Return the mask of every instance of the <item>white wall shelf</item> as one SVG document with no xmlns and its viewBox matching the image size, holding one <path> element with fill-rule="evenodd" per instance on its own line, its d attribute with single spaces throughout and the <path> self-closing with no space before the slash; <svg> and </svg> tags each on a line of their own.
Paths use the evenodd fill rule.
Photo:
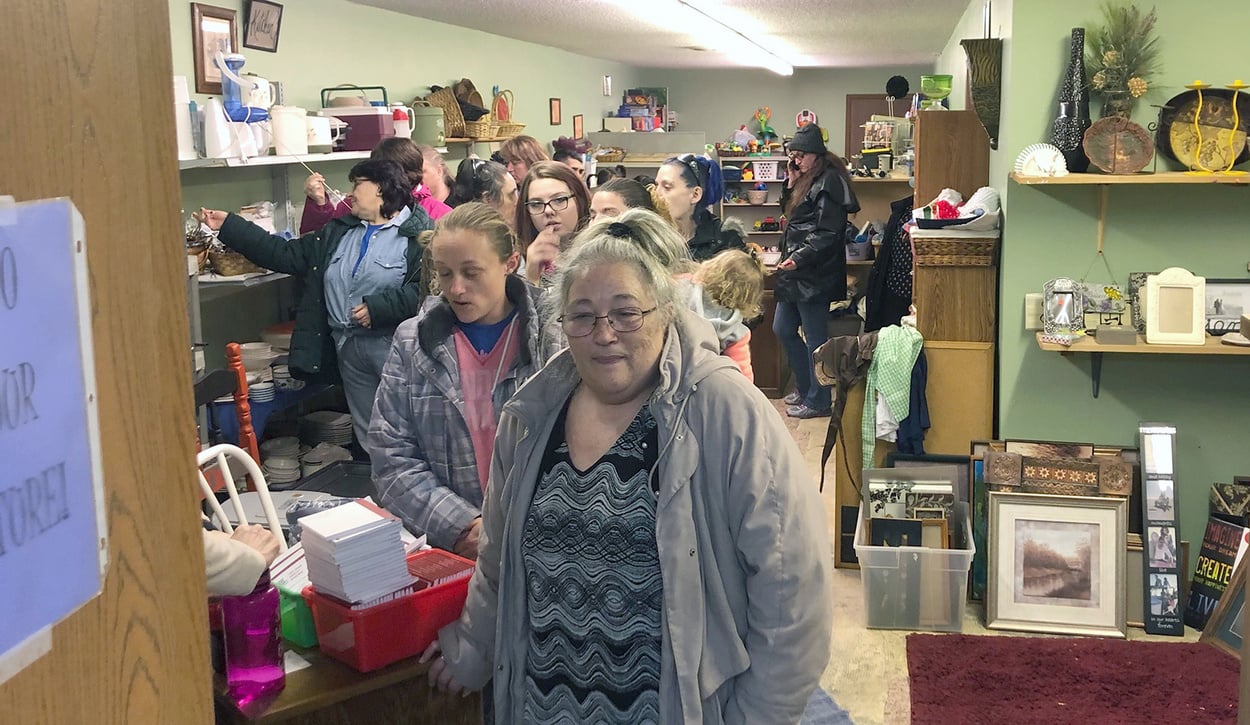
<svg viewBox="0 0 1250 725">
<path fill-rule="evenodd" d="M 302 163 L 312 164 L 330 161 L 359 160 L 369 158 L 371 151 L 347 151 L 345 152 L 315 153 L 293 156 L 258 156 L 245 159 L 235 157 L 229 158 L 209 158 L 179 161 L 179 169 L 184 170 L 208 168 L 240 168 L 268 166 L 298 165 Z"/>
</svg>

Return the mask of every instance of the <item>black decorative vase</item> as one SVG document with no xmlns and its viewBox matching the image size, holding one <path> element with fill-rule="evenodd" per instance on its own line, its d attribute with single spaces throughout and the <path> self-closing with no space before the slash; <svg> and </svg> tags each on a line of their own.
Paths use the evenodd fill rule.
<svg viewBox="0 0 1250 725">
<path fill-rule="evenodd" d="M 1072 28 L 1069 62 L 1061 86 L 1059 100 L 1059 114 L 1052 126 L 1051 143 L 1062 151 L 1069 172 L 1078 173 L 1086 172 L 1090 163 L 1082 146 L 1084 133 L 1091 125 L 1088 90 L 1086 84 L 1084 60 L 1084 28 Z"/>
</svg>

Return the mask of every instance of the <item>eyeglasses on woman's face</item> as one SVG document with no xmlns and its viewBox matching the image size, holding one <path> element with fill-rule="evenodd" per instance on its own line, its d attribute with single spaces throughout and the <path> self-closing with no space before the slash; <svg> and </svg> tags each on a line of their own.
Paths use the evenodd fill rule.
<svg viewBox="0 0 1250 725">
<path fill-rule="evenodd" d="M 582 312 L 562 315 L 558 319 L 565 334 L 571 338 L 577 338 L 584 337 L 592 333 L 599 320 L 606 320 L 611 329 L 619 333 L 635 332 L 641 328 L 647 314 L 657 311 L 655 307 L 645 310 L 634 307 L 613 309 L 605 315 L 595 315 L 589 312 Z"/>
<path fill-rule="evenodd" d="M 572 197 L 572 195 L 555 196 L 548 201 L 536 200 L 530 200 L 525 202 L 525 206 L 529 213 L 534 216 L 542 215 L 548 207 L 554 212 L 559 212 L 563 211 L 567 208 Z"/>
</svg>

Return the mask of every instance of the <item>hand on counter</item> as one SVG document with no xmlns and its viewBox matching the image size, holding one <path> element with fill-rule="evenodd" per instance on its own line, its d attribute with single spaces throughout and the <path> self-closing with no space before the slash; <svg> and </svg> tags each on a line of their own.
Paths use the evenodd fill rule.
<svg viewBox="0 0 1250 725">
<path fill-rule="evenodd" d="M 462 684 L 455 680 L 441 655 L 441 647 L 437 637 L 427 648 L 419 660 L 422 663 L 432 662 L 428 671 L 428 680 L 431 687 L 450 694 L 455 694 L 463 692 L 467 695 Z"/>
<path fill-rule="evenodd" d="M 244 544 L 258 551 L 264 559 L 266 566 L 270 565 L 280 551 L 280 544 L 278 540 L 268 529 L 256 524 L 249 524 L 236 527 L 230 538 Z"/>
<path fill-rule="evenodd" d="M 453 553 L 465 558 L 473 560 L 477 560 L 480 533 L 482 521 L 478 516 L 460 536 L 453 546 Z"/>
<path fill-rule="evenodd" d="M 216 210 L 209 210 L 202 207 L 198 212 L 193 213 L 193 217 L 201 223 L 206 225 L 213 231 L 219 231 L 227 217 L 228 213 L 224 211 Z"/>
</svg>

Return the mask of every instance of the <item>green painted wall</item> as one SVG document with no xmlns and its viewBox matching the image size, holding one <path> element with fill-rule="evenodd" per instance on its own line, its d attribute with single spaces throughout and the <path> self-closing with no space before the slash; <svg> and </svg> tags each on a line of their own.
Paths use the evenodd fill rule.
<svg viewBox="0 0 1250 725">
<path fill-rule="evenodd" d="M 990 151 L 989 185 L 1003 192 L 1016 154 L 1013 146 L 1008 123 L 1011 111 L 1008 101 L 1013 91 L 1007 82 L 1012 68 L 1012 38 L 1013 0 L 991 0 L 990 37 L 1003 39 L 1003 58 L 999 137 L 998 149 Z M 968 75 L 966 54 L 959 42 L 965 38 L 984 38 L 983 19 L 984 0 L 972 0 L 961 17 L 935 64 L 934 73 L 953 75 L 953 90 L 949 98 L 951 108 L 957 110 L 972 108 L 967 96 Z"/>
<path fill-rule="evenodd" d="M 1023 330 L 1023 297 L 1056 276 L 1081 277 L 1093 264 L 1092 280 L 1107 277 L 1095 260 L 1097 187 L 1043 189 L 1006 184 L 1009 207 L 1002 262 L 999 391 L 1000 434 L 1005 437 L 1095 441 L 1116 444 L 1135 443 L 1138 421 L 1164 421 L 1178 426 L 1177 473 L 1182 537 L 1194 543 L 1190 557 L 1195 557 L 1207 516 L 1208 485 L 1250 472 L 1250 358 L 1224 359 L 1194 356 L 1109 355 L 1105 358 L 1100 398 L 1090 397 L 1089 356 L 1064 357 L 1038 350 L 1032 333 Z M 1117 281 L 1126 284 L 1128 273 L 1180 266 L 1210 278 L 1247 278 L 1250 242 L 1243 211 L 1250 207 L 1250 188 L 1148 186 L 1111 188 L 1105 254 Z M 1012 39 L 1004 153 L 1011 159 L 1027 144 L 1047 141 L 1061 75 L 1066 64 L 1070 28 L 1098 22 L 1097 4 L 1084 0 L 1016 0 L 1013 10 Z M 1220 85 L 1250 75 L 1239 30 L 1250 23 L 1250 5 L 1241 0 L 1205 0 L 1203 16 L 1219 22 L 1194 23 L 1192 3 L 1164 0 L 1157 4 L 1166 69 L 1134 119 L 1145 125 L 1154 114 L 1148 103 L 1163 103 L 1195 77 Z"/>
</svg>

